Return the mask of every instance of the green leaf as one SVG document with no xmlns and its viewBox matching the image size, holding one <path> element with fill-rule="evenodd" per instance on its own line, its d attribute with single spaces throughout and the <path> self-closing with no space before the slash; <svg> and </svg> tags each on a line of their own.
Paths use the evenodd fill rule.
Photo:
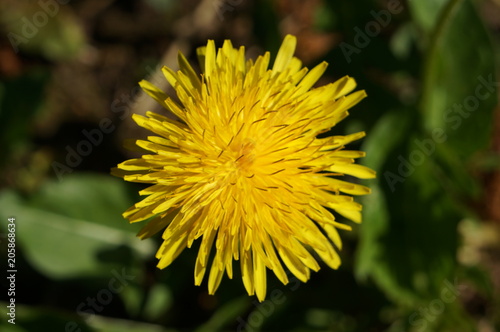
<svg viewBox="0 0 500 332">
<path fill-rule="evenodd" d="M 7 318 L 0 321 L 0 330 L 4 332 L 18 332 L 41 331 L 72 331 L 89 332 L 93 331 L 82 318 L 76 315 L 69 315 L 68 312 L 63 312 L 50 308 L 39 306 L 32 306 L 16 303 L 16 310 L 15 325 L 7 322 Z M 0 302 L 0 306 L 4 309 L 8 303 Z"/>
<path fill-rule="evenodd" d="M 430 135 L 437 128 L 445 131 L 447 138 L 446 144 L 451 146 L 464 160 L 468 158 L 479 149 L 486 147 L 491 136 L 492 113 L 497 101 L 494 61 L 494 52 L 488 35 L 475 8 L 470 0 L 452 0 L 445 9 L 441 21 L 434 34 L 434 39 L 428 55 L 424 78 L 423 94 L 421 108 L 424 118 L 424 128 Z"/>
<path fill-rule="evenodd" d="M 377 186 L 372 186 L 373 194 L 368 196 L 364 202 L 365 221 L 361 231 L 361 235 L 356 272 L 360 278 L 370 276 L 389 297 L 397 302 L 413 306 L 438 296 L 443 281 L 452 276 L 456 266 L 455 262 L 457 243 L 456 225 L 460 217 L 451 199 L 444 190 L 435 171 L 437 167 L 433 159 L 426 156 L 419 150 L 414 138 L 418 137 L 410 127 L 408 133 L 390 154 L 378 177 Z M 388 140 L 391 132 L 387 130 Z M 387 177 L 390 172 L 394 177 Z M 398 136 L 399 130 L 394 134 Z"/>
<path fill-rule="evenodd" d="M 388 157 L 383 169 L 384 182 L 379 174 L 379 187 L 374 188 L 375 198 L 367 198 L 366 213 L 369 217 L 382 225 L 377 227 L 369 226 L 362 231 L 370 234 L 361 239 L 367 241 L 363 250 L 358 271 L 365 275 L 370 275 L 381 288 L 394 300 L 414 306 L 422 305 L 439 295 L 443 282 L 457 275 L 456 249 L 458 245 L 457 224 L 463 213 L 463 204 L 458 204 L 462 195 L 477 195 L 480 191 L 463 164 L 478 150 L 485 147 L 490 137 L 492 110 L 496 103 L 494 83 L 481 88 L 481 96 L 476 92 L 482 81 L 491 81 L 494 70 L 492 52 L 488 37 L 470 1 L 466 0 L 453 0 L 445 9 L 437 26 L 433 45 L 428 55 L 421 109 L 421 121 L 415 121 L 400 144 Z M 454 109 L 456 104 L 466 106 L 474 98 L 481 99 L 476 108 L 465 114 Z M 442 321 L 457 319 L 450 314 L 443 316 Z M 464 36 L 471 39 L 471 43 L 463 43 Z M 385 176 L 389 172 L 395 176 L 389 179 Z"/>
<path fill-rule="evenodd" d="M 410 123 L 413 117 L 413 109 L 399 109 L 397 110 L 389 111 L 382 116 L 368 134 L 363 143 L 362 150 L 366 152 L 366 156 L 363 160 L 363 164 L 373 169 L 378 172 L 382 170 L 390 153 L 405 139 L 405 136 L 410 128 Z M 378 174 L 376 181 L 380 181 L 382 174 Z"/>
<path fill-rule="evenodd" d="M 425 153 L 422 149 L 422 141 L 418 124 L 412 113 L 400 111 L 389 113 L 382 117 L 367 137 L 363 148 L 367 153 L 365 164 L 378 172 L 377 178 L 369 183 L 373 193 L 364 198 L 364 221 L 360 231 L 360 241 L 357 254 L 356 267 L 357 278 L 371 277 L 382 290 L 394 301 L 413 307 L 438 295 L 444 281 L 454 274 L 457 239 L 456 225 L 459 219 L 456 208 L 440 180 L 439 167 L 432 157 L 432 153 Z"/>
<path fill-rule="evenodd" d="M 179 330 L 175 329 L 166 328 L 159 325 L 142 322 L 128 320 L 118 319 L 111 318 L 102 316 L 96 316 L 91 320 L 89 320 L 88 325 L 92 327 L 94 331 L 105 332 L 145 332 L 143 331 L 152 332 L 179 332 Z"/>
<path fill-rule="evenodd" d="M 356 256 L 356 276 L 361 279 L 365 279 L 371 275 L 383 290 L 406 300 L 413 298 L 413 295 L 398 284 L 394 277 L 393 267 L 387 264 L 392 263 L 384 256 L 388 243 L 383 241 L 390 232 L 390 221 L 391 217 L 390 204 L 387 200 L 383 187 L 388 178 L 386 162 L 393 151 L 405 141 L 405 136 L 410 127 L 411 114 L 407 111 L 398 110 L 386 113 L 377 123 L 365 140 L 362 150 L 366 151 L 367 155 L 363 163 L 378 172 L 377 178 L 370 181 L 369 185 L 373 192 L 363 199 L 363 223 L 360 229 L 360 241 Z"/>
<path fill-rule="evenodd" d="M 86 174 L 68 175 L 63 182 L 49 181 L 32 197 L 24 200 L 16 193 L 8 189 L 0 193 L 0 205 L 7 207 L 0 212 L 1 218 L 16 217 L 16 236 L 19 244 L 28 261 L 41 272 L 50 277 L 57 278 L 64 278 L 80 276 L 95 276 L 106 275 L 111 268 L 125 264 L 130 264 L 130 259 L 136 256 L 151 256 L 154 249 L 151 241 L 140 241 L 134 235 L 140 225 L 129 225 L 120 214 L 133 203 L 127 195 L 126 184 L 110 176 Z M 109 255 L 117 250 L 122 253 L 119 255 Z M 119 248 L 126 248 L 125 252 Z M 108 255 L 112 259 L 105 259 Z"/>
<path fill-rule="evenodd" d="M 443 9 L 450 0 L 420 0 L 418 1 L 408 1 L 407 3 L 410 9 L 414 22 L 425 32 L 429 34 L 433 31 L 436 25 L 439 21 L 440 14 Z"/>
<path fill-rule="evenodd" d="M 381 182 L 386 180 L 387 174 L 384 174 L 384 165 L 389 155 L 403 138 L 408 128 L 409 117 L 402 110 L 389 112 L 382 117 L 371 131 L 365 140 L 362 149 L 367 155 L 364 159 L 363 164 L 373 169 L 377 172 L 377 178 L 370 181 L 369 186 L 372 190 L 371 194 L 363 198 L 363 223 L 360 229 L 360 241 L 357 253 L 356 262 L 356 273 L 359 278 L 365 278 L 373 268 L 379 258 L 380 252 L 380 248 L 378 242 L 385 232 L 387 232 L 389 213 L 386 199 L 381 187 Z"/>
<path fill-rule="evenodd" d="M 51 331 L 59 331 L 90 332 L 94 331 L 105 332 L 141 332 L 145 331 L 152 332 L 175 332 L 179 330 L 165 328 L 159 325 L 142 322 L 112 318 L 97 315 L 85 320 L 74 312 L 70 314 L 66 311 L 62 311 L 48 308 L 24 305 L 16 304 L 16 316 L 15 325 L 8 323 L 6 319 L 0 320 L 0 331 L 5 332 Z M 8 304 L 0 301 L 0 305 L 4 308 Z"/>
<path fill-rule="evenodd" d="M 66 176 L 60 181 L 55 180 L 46 182 L 34 196 L 30 198 L 29 202 L 30 206 L 60 215 L 70 216 L 74 218 L 90 221 L 96 224 L 109 227 L 129 233 L 137 232 L 141 227 L 141 223 L 130 224 L 121 216 L 124 211 L 135 203 L 128 190 L 127 184 L 120 179 L 111 176 L 87 173 L 74 173 L 76 174 Z"/>
</svg>

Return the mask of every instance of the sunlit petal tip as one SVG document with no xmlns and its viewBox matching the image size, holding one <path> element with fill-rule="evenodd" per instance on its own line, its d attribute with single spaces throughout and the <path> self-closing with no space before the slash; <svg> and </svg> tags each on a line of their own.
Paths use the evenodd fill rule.
<svg viewBox="0 0 500 332">
<path fill-rule="evenodd" d="M 205 73 L 206 77 L 209 77 L 216 67 L 216 54 L 215 43 L 213 40 L 209 40 L 207 44 L 207 45 L 205 53 L 205 64 L 204 62 Z"/>
<path fill-rule="evenodd" d="M 142 125 L 140 124 L 145 122 L 147 118 L 141 115 L 135 113 L 133 115 L 132 113 L 132 118 L 138 125 Z"/>
<path fill-rule="evenodd" d="M 286 35 L 276 57 L 272 70 L 277 72 L 281 72 L 286 68 L 293 57 L 296 48 L 297 40 L 295 36 L 290 35 Z"/>
</svg>

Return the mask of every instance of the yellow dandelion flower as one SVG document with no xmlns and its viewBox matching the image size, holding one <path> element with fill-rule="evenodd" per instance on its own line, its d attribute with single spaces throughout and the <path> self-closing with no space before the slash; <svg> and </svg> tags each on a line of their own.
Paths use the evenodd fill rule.
<svg viewBox="0 0 500 332">
<path fill-rule="evenodd" d="M 343 150 L 345 145 L 364 136 L 364 131 L 344 136 L 316 137 L 328 131 L 348 115 L 348 110 L 366 96 L 364 91 L 351 92 L 356 86 L 355 79 L 348 77 L 318 88 L 312 88 L 328 66 L 325 62 L 308 71 L 294 55 L 296 38 L 288 34 L 282 43 L 273 66 L 269 69 L 270 56 L 268 52 L 253 61 L 245 61 L 245 47 L 234 48 L 228 39 L 218 51 L 212 39 L 197 51 L 203 73 L 198 76 L 184 56 L 179 54 L 179 72 L 163 67 L 164 76 L 175 89 L 180 103 L 174 101 L 158 88 L 146 81 L 140 82 L 141 87 L 163 107 L 177 116 L 177 121 L 148 111 L 145 117 L 134 114 L 133 119 L 141 126 L 156 134 L 135 143 L 150 154 L 120 163 L 114 173 L 127 181 L 153 184 L 139 194 L 148 196 L 122 214 L 132 223 L 152 218 L 137 236 L 146 239 L 164 228 L 163 243 L 157 253 L 158 268 L 166 268 L 186 247 L 190 248 L 195 240 L 201 238 L 194 274 L 195 284 L 200 285 L 208 267 L 208 289 L 211 295 L 217 290 L 225 271 L 231 279 L 233 275 L 233 260 L 239 260 L 244 287 L 250 295 L 255 294 L 261 302 L 266 297 L 266 270 L 271 269 L 280 281 L 286 284 L 288 279 L 284 266 L 302 282 L 309 280 L 311 270 L 319 271 L 318 257 L 334 270 L 340 266 L 338 251 L 342 246 L 338 229 L 350 230 L 350 226 L 337 222 L 333 211 L 355 222 L 361 222 L 361 207 L 350 195 L 363 195 L 371 192 L 367 187 L 338 179 L 345 174 L 361 178 L 372 178 L 376 175 L 371 169 L 354 163 L 354 159 L 365 156 L 364 152 Z M 210 267 L 209 260 L 211 249 L 215 250 Z"/>
</svg>

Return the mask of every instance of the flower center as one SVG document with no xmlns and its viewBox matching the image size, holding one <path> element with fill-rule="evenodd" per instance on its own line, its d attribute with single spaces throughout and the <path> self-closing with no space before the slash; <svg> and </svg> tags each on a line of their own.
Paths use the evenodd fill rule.
<svg viewBox="0 0 500 332">
<path fill-rule="evenodd" d="M 235 166 L 239 169 L 246 172 L 250 171 L 250 169 L 255 159 L 255 142 L 252 140 L 247 138 L 242 144 L 237 157 L 234 162 Z"/>
</svg>

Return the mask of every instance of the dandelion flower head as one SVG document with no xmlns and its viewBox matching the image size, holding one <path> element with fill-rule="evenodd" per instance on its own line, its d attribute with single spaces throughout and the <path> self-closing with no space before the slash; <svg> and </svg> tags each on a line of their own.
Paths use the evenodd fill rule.
<svg viewBox="0 0 500 332">
<path fill-rule="evenodd" d="M 178 58 L 180 70 L 176 72 L 164 66 L 163 73 L 176 92 L 178 103 L 148 81 L 140 82 L 141 88 L 165 108 L 176 116 L 177 120 L 148 111 L 144 116 L 134 114 L 133 118 L 138 125 L 154 133 L 145 140 L 137 140 L 136 145 L 147 152 L 142 157 L 121 162 L 113 172 L 127 181 L 152 184 L 139 193 L 146 197 L 123 214 L 130 222 L 149 221 L 139 234 L 139 238 L 148 238 L 163 229 L 163 242 L 156 255 L 159 269 L 169 266 L 186 247 L 190 248 L 195 241 L 201 241 L 194 269 L 195 284 L 200 285 L 208 269 L 208 292 L 213 295 L 225 274 L 233 278 L 233 261 L 238 261 L 243 283 L 248 293 L 263 301 L 266 295 L 267 269 L 272 270 L 278 279 L 285 284 L 289 281 L 286 270 L 305 283 L 310 277 L 310 271 L 320 270 L 319 259 L 335 270 L 341 262 L 338 252 L 342 247 L 339 229 L 350 230 L 350 226 L 337 221 L 339 215 L 356 222 L 361 222 L 361 206 L 349 195 L 364 195 L 370 192 L 368 187 L 342 180 L 345 174 L 361 178 L 372 178 L 376 175 L 371 169 L 354 163 L 354 159 L 365 156 L 364 152 L 344 149 L 345 145 L 364 136 L 364 132 L 341 136 L 317 137 L 327 132 L 348 115 L 348 110 L 366 96 L 364 91 L 351 92 L 356 88 L 355 79 L 346 76 L 331 84 L 312 88 L 328 66 L 325 61 L 308 71 L 294 55 L 297 39 L 289 34 L 284 39 L 271 69 L 269 51 L 254 61 L 246 60 L 244 47 L 234 48 L 228 39 L 218 51 L 213 40 L 197 50 L 202 73 L 198 75 L 181 53 Z"/>
</svg>

